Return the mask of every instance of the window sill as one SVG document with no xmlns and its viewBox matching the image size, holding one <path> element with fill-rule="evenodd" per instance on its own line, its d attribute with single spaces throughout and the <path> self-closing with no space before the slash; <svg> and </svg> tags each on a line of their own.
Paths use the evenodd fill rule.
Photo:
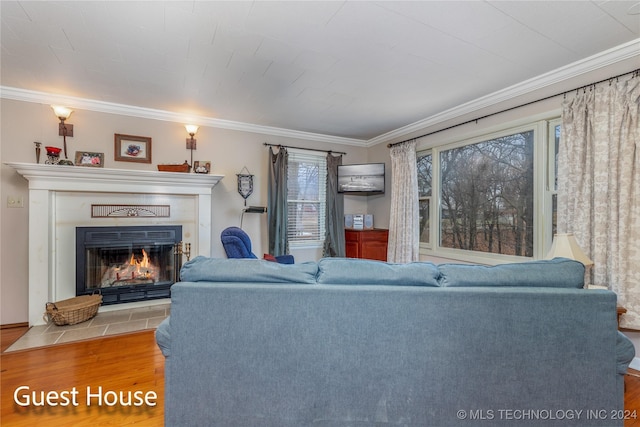
<svg viewBox="0 0 640 427">
<path fill-rule="evenodd" d="M 421 248 L 419 253 L 421 258 L 435 258 L 442 263 L 450 262 L 451 263 L 464 263 L 488 265 L 494 265 L 510 263 L 533 261 L 535 258 L 507 255 L 493 254 L 478 252 L 457 250 L 443 249 L 437 250 Z"/>
</svg>

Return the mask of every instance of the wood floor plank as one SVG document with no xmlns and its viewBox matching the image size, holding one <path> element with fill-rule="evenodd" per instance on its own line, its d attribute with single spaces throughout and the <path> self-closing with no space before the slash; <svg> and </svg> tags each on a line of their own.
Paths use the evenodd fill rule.
<svg viewBox="0 0 640 427">
<path fill-rule="evenodd" d="M 127 426 L 132 425 L 148 427 L 162 426 L 164 409 L 164 358 L 156 345 L 153 331 L 145 331 L 137 333 L 29 350 L 0 354 L 1 377 L 0 384 L 2 392 L 0 418 L 2 425 L 20 426 L 47 425 L 84 426 Z M 50 403 L 61 403 L 57 405 L 35 406 L 32 392 L 36 392 L 35 400 L 40 404 L 43 400 L 42 392 L 68 392 L 57 399 L 51 399 Z M 18 401 L 25 404 L 28 397 L 30 405 L 22 407 L 15 402 L 14 391 L 20 387 L 29 387 L 18 394 Z M 144 401 L 145 397 L 156 406 L 147 405 Z M 134 395 L 129 400 L 129 391 Z"/>
<path fill-rule="evenodd" d="M 29 326 L 21 326 L 17 327 L 3 328 L 0 331 L 0 352 L 3 352 L 10 346 L 19 338 L 23 335 L 29 330 Z"/>
<path fill-rule="evenodd" d="M 640 372 L 629 368 L 628 373 L 625 377 L 625 384 L 624 405 L 626 417 L 624 423 L 624 427 L 640 427 Z"/>
</svg>

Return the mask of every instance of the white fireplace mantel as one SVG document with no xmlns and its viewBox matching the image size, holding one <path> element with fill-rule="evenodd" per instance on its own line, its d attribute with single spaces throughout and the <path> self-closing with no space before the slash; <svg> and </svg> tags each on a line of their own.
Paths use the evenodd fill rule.
<svg viewBox="0 0 640 427">
<path fill-rule="evenodd" d="M 69 284 L 57 283 L 75 276 L 70 272 L 58 271 L 71 268 L 75 271 L 75 265 L 67 267 L 68 262 L 61 263 L 56 252 L 71 250 L 69 243 L 61 244 L 60 239 L 69 239 L 56 231 L 61 225 L 68 221 L 64 216 L 62 206 L 65 194 L 74 194 L 81 198 L 84 204 L 90 205 L 92 198 L 143 197 L 163 196 L 168 198 L 193 197 L 193 211 L 188 221 L 196 226 L 194 239 L 197 243 L 192 249 L 194 255 L 210 256 L 211 250 L 212 210 L 211 196 L 213 187 L 224 177 L 219 175 L 82 167 L 24 163 L 5 163 L 29 181 L 29 325 L 43 324 L 42 317 L 46 303 L 69 297 L 69 291 L 62 289 Z"/>
<path fill-rule="evenodd" d="M 225 176 L 219 175 L 149 171 L 145 170 L 132 170 L 101 168 L 66 166 L 26 163 L 5 163 L 13 168 L 21 175 L 29 181 L 29 189 L 56 191 L 124 192 L 133 193 L 211 194 L 211 189 Z"/>
</svg>

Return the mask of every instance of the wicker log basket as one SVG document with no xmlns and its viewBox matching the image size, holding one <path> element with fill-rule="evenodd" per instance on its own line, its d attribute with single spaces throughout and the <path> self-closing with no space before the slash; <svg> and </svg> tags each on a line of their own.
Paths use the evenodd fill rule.
<svg viewBox="0 0 640 427">
<path fill-rule="evenodd" d="M 46 304 L 46 311 L 45 316 L 57 326 L 72 325 L 86 321 L 96 316 L 99 307 L 102 301 L 102 295 L 97 294 L 91 295 L 84 295 L 68 299 L 53 303 L 50 302 Z"/>
</svg>

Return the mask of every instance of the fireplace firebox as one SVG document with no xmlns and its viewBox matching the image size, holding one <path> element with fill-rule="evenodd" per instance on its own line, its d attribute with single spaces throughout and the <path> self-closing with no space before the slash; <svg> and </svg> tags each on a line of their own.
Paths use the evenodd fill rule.
<svg viewBox="0 0 640 427">
<path fill-rule="evenodd" d="M 103 297 L 103 305 L 140 301 L 170 297 L 170 286 L 177 281 L 182 262 L 182 225 L 163 225 L 157 226 L 80 227 L 76 227 L 76 296 L 100 292 Z"/>
</svg>

